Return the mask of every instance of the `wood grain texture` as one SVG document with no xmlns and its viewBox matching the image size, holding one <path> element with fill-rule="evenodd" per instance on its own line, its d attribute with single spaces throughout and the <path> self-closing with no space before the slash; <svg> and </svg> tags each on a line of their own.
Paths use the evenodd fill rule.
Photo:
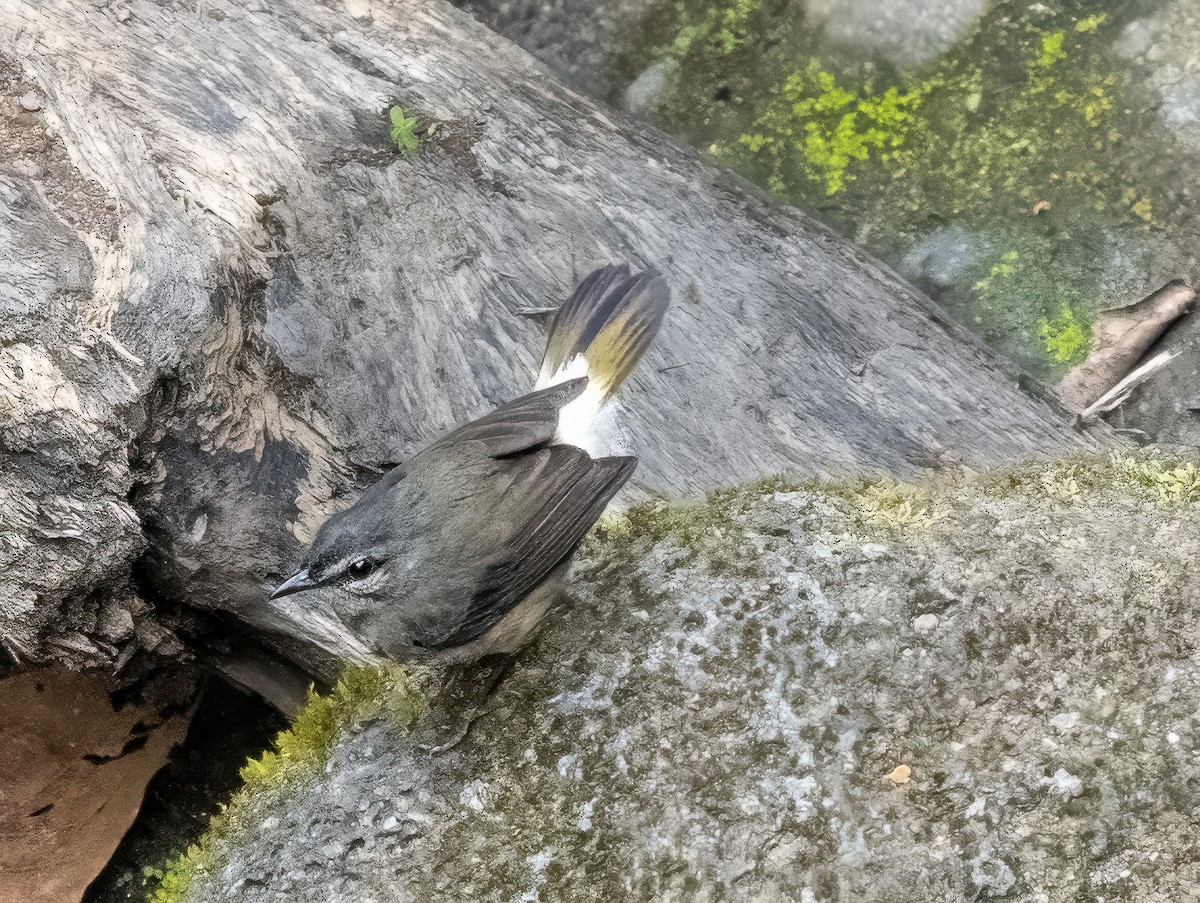
<svg viewBox="0 0 1200 903">
<path fill-rule="evenodd" d="M 558 304 L 593 266 L 616 260 L 660 268 L 676 297 L 658 342 L 622 392 L 629 445 L 643 460 L 636 479 L 641 488 L 683 494 L 787 469 L 817 474 L 866 469 L 909 475 L 956 461 L 980 466 L 1107 442 L 1073 432 L 1063 411 L 1019 388 L 1019 376 L 898 276 L 795 210 L 773 207 L 752 188 L 656 131 L 566 89 L 529 56 L 443 2 L 122 2 L 0 0 L 4 138 L 25 136 L 0 162 L 0 303 L 5 311 L 0 358 L 5 536 L 0 542 L 0 632 L 36 658 L 66 622 L 90 642 L 98 612 L 127 590 L 131 567 L 158 602 L 229 611 L 264 628 L 275 626 L 264 593 L 327 515 L 345 506 L 382 465 L 401 459 L 454 425 L 528 389 L 543 349 L 545 320 L 521 312 Z M 397 102 L 432 130 L 416 154 L 402 157 L 389 143 L 386 110 Z M 120 654 L 116 643 L 88 653 L 100 659 Z"/>
</svg>

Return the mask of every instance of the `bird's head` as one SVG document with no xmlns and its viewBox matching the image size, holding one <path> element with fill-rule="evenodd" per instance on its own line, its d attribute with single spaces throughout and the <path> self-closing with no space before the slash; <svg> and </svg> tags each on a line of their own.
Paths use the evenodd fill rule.
<svg viewBox="0 0 1200 903">
<path fill-rule="evenodd" d="M 272 600 L 319 588 L 331 588 L 356 596 L 374 596 L 386 585 L 396 559 L 403 553 L 401 513 L 403 502 L 399 497 L 403 486 L 404 470 L 396 468 L 365 492 L 353 506 L 331 517 L 320 527 L 299 569 L 273 591 Z"/>
<path fill-rule="evenodd" d="M 373 622 L 389 609 L 404 585 L 400 570 L 408 558 L 402 519 L 397 517 L 396 478 L 390 475 L 373 486 L 350 508 L 328 519 L 320 528 L 298 569 L 273 591 L 270 599 L 281 616 L 285 616 L 299 635 L 344 658 L 361 658 L 373 633 Z"/>
<path fill-rule="evenodd" d="M 355 595 L 372 595 L 386 577 L 386 566 L 392 554 L 387 530 L 373 530 L 370 516 L 363 518 L 362 513 L 351 509 L 325 523 L 312 544 L 301 567 L 274 590 L 271 597 L 275 600 L 298 593 L 319 588 L 334 588 Z"/>
</svg>

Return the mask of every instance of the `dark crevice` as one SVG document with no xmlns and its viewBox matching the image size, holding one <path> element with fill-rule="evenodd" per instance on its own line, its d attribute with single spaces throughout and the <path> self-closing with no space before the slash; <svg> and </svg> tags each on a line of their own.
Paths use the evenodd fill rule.
<svg viewBox="0 0 1200 903">
<path fill-rule="evenodd" d="M 144 868 L 159 866 L 202 834 L 212 816 L 240 785 L 239 771 L 248 758 L 267 748 L 276 734 L 286 726 L 286 721 L 265 702 L 212 676 L 206 681 L 185 741 L 171 753 L 169 762 L 148 785 L 140 814 L 103 871 L 89 887 L 83 903 L 127 903 L 149 899 Z"/>
<path fill-rule="evenodd" d="M 252 461 L 253 453 L 204 452 L 197 428 L 197 408 L 225 403 L 223 396 L 198 397 L 198 388 L 214 382 L 201 359 L 191 359 L 161 376 L 132 420 L 136 428 L 129 450 L 135 482 L 127 498 L 140 520 L 146 544 L 129 566 L 128 585 L 149 610 L 138 621 L 138 639 L 145 645 L 145 631 L 162 636 L 157 654 L 139 650 L 122 667 L 120 685 L 110 696 L 114 709 L 145 708 L 119 752 L 109 755 L 92 752 L 81 757 L 99 767 L 145 748 L 154 730 L 173 717 L 187 712 L 192 722 L 184 742 L 172 752 L 168 763 L 148 785 L 139 815 L 109 862 L 83 898 L 90 903 L 149 899 L 143 869 L 164 862 L 202 834 L 212 815 L 240 785 L 239 772 L 247 759 L 262 752 L 286 722 L 270 704 L 216 676 L 212 664 L 220 655 L 241 655 L 254 662 L 271 654 L 255 642 L 248 629 L 228 613 L 191 607 L 186 601 L 202 597 L 221 604 L 221 591 L 205 592 L 204 580 L 221 588 L 222 576 L 214 573 L 198 581 L 178 568 L 179 544 L 194 513 L 191 499 L 227 497 L 204 489 L 235 474 L 251 482 L 265 498 L 295 499 L 294 482 L 307 469 L 303 453 L 281 442 L 268 442 L 261 461 Z M 264 335 L 268 282 L 230 271 L 221 277 L 212 295 L 216 329 L 238 330 L 225 338 L 228 357 L 218 375 L 271 387 L 285 406 L 308 394 L 312 388 L 282 366 Z M 263 214 L 267 244 L 277 246 L 283 243 L 284 227 L 267 208 Z M 191 680 L 190 692 L 163 689 L 176 673 Z M 210 504 L 205 517 L 214 524 L 231 513 Z"/>
<path fill-rule="evenodd" d="M 481 122 L 446 121 L 437 123 L 435 128 L 431 128 L 434 143 L 446 153 L 452 163 L 468 176 L 474 185 L 488 194 L 496 194 L 511 199 L 517 198 L 510 188 L 501 181 L 486 177 L 475 151 L 475 147 L 484 135 L 485 124 Z"/>
</svg>

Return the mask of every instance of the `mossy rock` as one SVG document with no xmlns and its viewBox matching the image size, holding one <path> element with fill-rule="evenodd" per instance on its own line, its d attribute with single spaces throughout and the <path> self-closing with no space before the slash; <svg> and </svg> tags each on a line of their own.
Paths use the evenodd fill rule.
<svg viewBox="0 0 1200 903">
<path fill-rule="evenodd" d="M 1200 881 L 1195 833 L 1186 827 L 1200 802 L 1197 578 L 1200 544 L 1194 530 L 1200 478 L 1193 459 L 1119 457 L 1076 459 L 983 475 L 955 474 L 921 486 L 866 479 L 827 483 L 778 478 L 687 505 L 650 502 L 603 522 L 576 568 L 574 608 L 557 614 L 454 746 L 430 750 L 344 697 L 316 721 L 322 765 L 298 781 L 268 779 L 241 798 L 236 815 L 199 846 L 211 857 L 180 898 L 196 901 L 705 900 L 1105 899 L 1143 903 L 1181 899 Z M 448 710 L 447 737 L 470 713 Z M 339 724 L 331 745 L 323 724 Z"/>
</svg>

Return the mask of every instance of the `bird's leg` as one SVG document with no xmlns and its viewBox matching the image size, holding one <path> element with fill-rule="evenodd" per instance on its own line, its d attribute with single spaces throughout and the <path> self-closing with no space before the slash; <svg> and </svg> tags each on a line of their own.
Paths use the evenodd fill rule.
<svg viewBox="0 0 1200 903">
<path fill-rule="evenodd" d="M 501 684 L 511 673 L 518 657 L 514 654 L 498 654 L 492 657 L 498 660 L 493 669 L 493 675 L 487 689 L 482 696 L 485 700 L 490 698 L 499 688 Z"/>
<path fill-rule="evenodd" d="M 500 660 L 494 665 L 490 666 L 491 674 L 479 702 L 470 707 L 467 714 L 461 721 L 461 727 L 450 740 L 437 745 L 419 744 L 415 748 L 432 756 L 443 753 L 455 747 L 465 740 L 473 724 L 486 713 L 485 709 L 488 702 L 511 672 L 518 656 L 511 654 L 499 654 L 488 657 Z"/>
</svg>

